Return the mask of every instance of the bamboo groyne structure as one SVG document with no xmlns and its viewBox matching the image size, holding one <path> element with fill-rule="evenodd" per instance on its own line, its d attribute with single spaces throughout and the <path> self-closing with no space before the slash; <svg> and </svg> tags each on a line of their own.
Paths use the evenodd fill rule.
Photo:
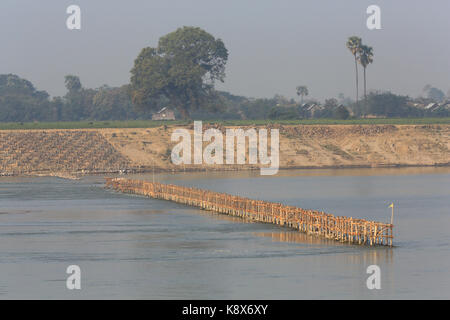
<svg viewBox="0 0 450 320">
<path fill-rule="evenodd" d="M 393 246 L 393 225 L 391 224 L 333 215 L 318 211 L 283 205 L 283 204 L 251 199 L 205 190 L 175 185 L 120 178 L 107 178 L 106 186 L 120 192 L 142 195 L 158 199 L 166 200 L 197 207 L 207 210 L 239 217 L 253 221 L 276 224 L 321 237 L 347 243 L 373 246 L 376 245 Z"/>
</svg>

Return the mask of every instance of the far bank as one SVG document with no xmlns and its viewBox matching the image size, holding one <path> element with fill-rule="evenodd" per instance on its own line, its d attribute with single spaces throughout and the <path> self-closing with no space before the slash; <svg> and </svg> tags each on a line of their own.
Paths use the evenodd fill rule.
<svg viewBox="0 0 450 320">
<path fill-rule="evenodd" d="M 70 176 L 84 174 L 90 174 L 165 171 L 171 172 L 215 170 L 245 170 L 258 169 L 259 165 L 173 165 L 170 155 L 175 142 L 171 142 L 171 134 L 177 127 L 193 131 L 193 124 L 169 124 L 146 128 L 63 129 L 9 130 L 0 130 L 0 175 L 47 175 Z M 351 124 L 309 125 L 272 123 L 264 126 L 256 124 L 238 125 L 212 124 L 204 123 L 204 130 L 213 127 L 223 131 L 228 128 L 277 128 L 280 134 L 280 169 L 376 167 L 413 166 L 448 166 L 450 162 L 450 124 L 419 124 L 411 125 L 391 124 L 373 125 Z"/>
</svg>

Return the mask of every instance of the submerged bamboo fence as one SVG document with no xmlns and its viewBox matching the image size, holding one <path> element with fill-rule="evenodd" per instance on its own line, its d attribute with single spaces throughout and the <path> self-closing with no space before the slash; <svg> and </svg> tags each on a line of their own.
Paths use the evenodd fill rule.
<svg viewBox="0 0 450 320">
<path fill-rule="evenodd" d="M 391 224 L 333 215 L 318 211 L 283 205 L 283 204 L 251 199 L 205 190 L 175 185 L 120 178 L 107 178 L 106 186 L 120 192 L 142 195 L 158 199 L 162 199 L 197 207 L 207 210 L 260 222 L 269 223 L 289 227 L 305 233 L 352 244 L 393 246 L 393 225 Z"/>
</svg>

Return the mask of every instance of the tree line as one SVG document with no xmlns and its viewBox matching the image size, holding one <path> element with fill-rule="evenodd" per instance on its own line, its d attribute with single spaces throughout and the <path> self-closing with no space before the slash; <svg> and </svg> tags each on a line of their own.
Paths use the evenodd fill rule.
<svg viewBox="0 0 450 320">
<path fill-rule="evenodd" d="M 356 76 L 356 101 L 343 96 L 328 99 L 322 104 L 312 99 L 304 99 L 310 94 L 307 85 L 298 86 L 295 91 L 302 101 L 298 102 L 279 95 L 269 98 L 254 99 L 215 90 L 215 83 L 224 81 L 228 52 L 222 40 L 197 27 L 183 27 L 160 38 L 157 46 L 143 48 L 135 60 L 131 73 L 130 83 L 119 87 L 104 86 L 94 89 L 84 87 L 79 77 L 75 75 L 65 75 L 66 94 L 61 97 L 50 97 L 46 91 L 37 90 L 31 82 L 13 74 L 0 75 L 0 122 L 56 121 L 150 119 L 154 112 L 164 107 L 175 109 L 177 118 L 212 119 L 299 119 L 311 117 L 344 119 L 369 115 L 393 117 L 449 116 L 448 110 L 440 110 L 436 113 L 412 107 L 410 98 L 387 92 L 371 92 L 367 95 L 366 84 L 366 69 L 373 60 L 373 48 L 363 44 L 361 38 L 354 36 L 349 38 L 346 45 L 354 57 Z M 359 103 L 358 64 L 362 65 L 364 72 L 364 104 Z M 445 100 L 445 96 L 440 90 L 426 85 L 427 98 L 429 102 L 435 99 Z"/>
<path fill-rule="evenodd" d="M 110 87 L 106 85 L 96 89 L 83 88 L 79 77 L 72 75 L 65 76 L 65 85 L 68 92 L 62 97 L 54 97 L 50 99 L 49 94 L 45 91 L 38 91 L 31 82 L 16 75 L 12 74 L 0 75 L 0 122 L 61 121 L 98 120 L 112 120 L 145 119 L 151 118 L 151 112 L 147 111 L 137 111 L 133 106 L 129 97 L 127 85 L 119 87 Z"/>
</svg>

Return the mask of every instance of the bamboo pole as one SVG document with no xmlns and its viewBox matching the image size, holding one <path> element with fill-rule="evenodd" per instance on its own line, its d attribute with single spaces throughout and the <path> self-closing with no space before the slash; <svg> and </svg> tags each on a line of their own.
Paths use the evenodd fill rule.
<svg viewBox="0 0 450 320">
<path fill-rule="evenodd" d="M 172 201 L 226 214 L 265 223 L 272 223 L 295 229 L 308 234 L 344 242 L 371 245 L 386 245 L 392 247 L 393 243 L 393 223 L 389 224 L 345 217 L 338 217 L 322 212 L 310 210 L 263 201 L 258 201 L 231 195 L 193 188 L 150 182 L 120 178 L 106 178 L 106 186 L 120 192 L 144 195 L 150 197 Z M 393 221 L 393 213 L 390 220 Z"/>
</svg>

